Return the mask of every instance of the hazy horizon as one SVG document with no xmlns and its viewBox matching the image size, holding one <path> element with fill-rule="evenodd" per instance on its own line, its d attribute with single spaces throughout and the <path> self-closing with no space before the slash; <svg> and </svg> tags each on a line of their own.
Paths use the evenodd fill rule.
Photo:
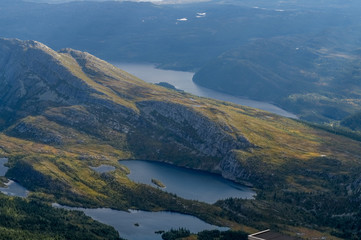
<svg viewBox="0 0 361 240">
<path fill-rule="evenodd" d="M 120 2 L 124 1 L 141 2 L 145 2 L 164 3 L 171 3 L 178 4 L 196 2 L 203 2 L 212 1 L 210 0 L 24 0 L 28 2 L 42 3 L 46 3 L 55 4 L 73 2 L 82 2 L 86 1 L 91 2 L 97 2 L 116 1 Z"/>
</svg>

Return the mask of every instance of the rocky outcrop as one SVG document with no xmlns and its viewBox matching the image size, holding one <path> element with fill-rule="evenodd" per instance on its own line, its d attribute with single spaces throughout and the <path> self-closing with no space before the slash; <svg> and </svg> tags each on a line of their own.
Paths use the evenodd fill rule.
<svg viewBox="0 0 361 240">
<path fill-rule="evenodd" d="M 63 138 L 62 134 L 53 129 L 49 128 L 44 129 L 32 123 L 28 122 L 21 122 L 18 124 L 6 131 L 7 134 L 19 138 L 32 140 L 38 142 L 45 143 L 43 144 L 59 145 L 63 143 Z"/>
<path fill-rule="evenodd" d="M 87 106 L 77 106 L 53 108 L 46 111 L 43 115 L 50 121 L 52 121 L 67 127 L 73 128 L 94 136 L 104 139 L 113 139 L 121 135 L 127 134 L 133 122 L 136 122 L 137 116 L 135 113 L 126 108 L 122 108 L 118 106 L 114 106 L 113 110 L 102 105 L 98 106 L 92 105 Z"/>
<path fill-rule="evenodd" d="M 205 116 L 183 105 L 173 103 L 156 101 L 144 101 L 138 103 L 137 106 L 141 112 L 141 117 L 150 123 L 166 129 L 193 146 L 197 150 L 203 154 L 208 156 L 221 158 L 228 154 L 232 149 L 245 149 L 253 146 L 249 141 L 242 136 L 238 136 L 234 137 L 235 133 L 227 126 L 217 122 L 212 121 Z"/>
<path fill-rule="evenodd" d="M 223 157 L 219 164 L 216 168 L 216 170 L 220 171 L 222 176 L 227 179 L 229 179 L 235 181 L 240 181 L 238 180 L 246 181 L 250 180 L 251 176 L 252 176 L 251 172 L 243 167 L 240 162 L 237 158 L 236 154 L 232 151 L 227 154 L 227 155 Z"/>
</svg>

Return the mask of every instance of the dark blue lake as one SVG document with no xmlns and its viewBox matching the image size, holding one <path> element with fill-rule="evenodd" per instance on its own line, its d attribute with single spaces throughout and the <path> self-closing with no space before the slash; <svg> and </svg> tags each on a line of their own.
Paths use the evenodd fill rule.
<svg viewBox="0 0 361 240">
<path fill-rule="evenodd" d="M 120 160 L 120 164 L 124 165 L 129 168 L 130 172 L 128 176 L 132 181 L 151 185 L 155 187 L 157 186 L 150 180 L 156 179 L 162 182 L 166 187 L 161 189 L 168 192 L 176 194 L 182 198 L 201 201 L 209 203 L 213 203 L 218 200 L 232 197 L 248 199 L 253 197 L 256 193 L 249 188 L 225 179 L 218 175 L 212 174 L 206 172 L 183 168 L 164 163 L 138 160 Z"/>
</svg>

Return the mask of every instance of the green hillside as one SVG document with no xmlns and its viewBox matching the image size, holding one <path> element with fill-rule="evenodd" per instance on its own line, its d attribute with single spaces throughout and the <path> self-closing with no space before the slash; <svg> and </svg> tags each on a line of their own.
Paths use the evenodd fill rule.
<svg viewBox="0 0 361 240">
<path fill-rule="evenodd" d="M 93 240 L 108 239 L 120 240 L 116 231 L 110 227 L 99 223 L 86 216 L 82 213 L 73 211 L 72 212 L 60 209 L 56 209 L 52 207 L 37 201 L 30 201 L 14 197 L 8 197 L 1 194 L 0 197 L 0 230 L 0 239 L 6 239 L 10 240 L 21 239 L 37 240 L 42 239 L 77 240 L 81 239 L 86 240 L 95 239 Z"/>
<path fill-rule="evenodd" d="M 31 191 L 28 199 L 47 203 L 56 202 L 64 205 L 90 207 L 107 207 L 124 210 L 131 208 L 155 211 L 166 210 L 190 214 L 214 224 L 229 226 L 237 230 L 253 231 L 271 227 L 294 235 L 298 232 L 314 236 L 323 232 L 346 238 L 358 233 L 360 224 L 359 219 L 360 188 L 359 182 L 361 142 L 346 137 L 342 135 L 311 126 L 303 122 L 285 118 L 266 112 L 225 102 L 202 98 L 147 83 L 87 53 L 66 49 L 56 52 L 38 42 L 0 39 L 0 66 L 2 70 L 0 78 L 0 114 L 1 118 L 0 155 L 9 158 L 9 170 L 6 176 L 17 181 Z M 195 201 L 185 200 L 152 187 L 132 182 L 127 178 L 127 169 L 118 163 L 118 159 L 144 159 L 169 162 L 177 165 L 214 172 L 232 180 L 254 186 L 258 194 L 255 200 L 228 199 L 212 205 Z M 117 170 L 104 174 L 97 173 L 89 167 L 102 164 L 113 165 Z"/>
</svg>

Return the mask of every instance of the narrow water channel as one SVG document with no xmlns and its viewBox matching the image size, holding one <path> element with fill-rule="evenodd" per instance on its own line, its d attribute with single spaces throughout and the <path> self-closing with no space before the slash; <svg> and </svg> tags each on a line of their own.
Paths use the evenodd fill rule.
<svg viewBox="0 0 361 240">
<path fill-rule="evenodd" d="M 257 101 L 245 98 L 237 97 L 224 93 L 223 93 L 199 86 L 195 84 L 192 80 L 194 73 L 188 72 L 169 70 L 157 69 L 154 65 L 150 64 L 117 63 L 113 63 L 113 65 L 123 70 L 128 72 L 141 79 L 147 82 L 152 83 L 166 82 L 176 87 L 176 88 L 195 95 L 234 103 L 255 108 L 261 109 L 267 111 L 286 117 L 293 118 L 297 118 L 297 116 L 278 107 L 272 104 L 265 102 Z"/>
</svg>

